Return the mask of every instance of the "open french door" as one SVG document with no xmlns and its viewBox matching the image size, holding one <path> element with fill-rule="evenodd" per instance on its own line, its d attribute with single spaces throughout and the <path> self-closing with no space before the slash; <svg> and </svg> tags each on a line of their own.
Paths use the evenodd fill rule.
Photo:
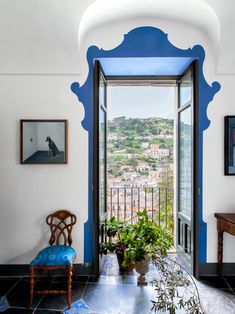
<svg viewBox="0 0 235 314">
<path fill-rule="evenodd" d="M 97 278 L 100 275 L 104 261 L 104 256 L 101 255 L 99 249 L 101 241 L 103 243 L 105 239 L 104 228 L 104 224 L 107 213 L 107 169 L 107 139 L 106 141 L 107 133 L 107 85 L 104 73 L 100 64 L 99 61 L 95 61 L 94 76 L 94 126 L 94 132 L 93 173 L 93 192 L 94 224 L 94 274 Z"/>
<path fill-rule="evenodd" d="M 197 227 L 196 218 L 198 189 L 197 174 L 197 132 L 198 128 L 197 123 L 197 78 L 196 74 L 197 68 L 197 63 L 195 60 L 186 70 L 178 82 L 178 97 L 177 120 L 177 150 L 178 154 L 177 159 L 177 250 L 179 255 L 191 273 L 195 275 L 196 271 L 195 267 L 196 263 L 196 225 Z"/>
</svg>

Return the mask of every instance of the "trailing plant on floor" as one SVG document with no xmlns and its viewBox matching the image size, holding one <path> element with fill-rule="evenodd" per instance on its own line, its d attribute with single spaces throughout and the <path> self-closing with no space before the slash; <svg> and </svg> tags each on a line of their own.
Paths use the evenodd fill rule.
<svg viewBox="0 0 235 314">
<path fill-rule="evenodd" d="M 191 275 L 188 273 L 184 267 L 175 261 L 169 258 L 164 259 L 162 258 L 157 258 L 154 263 L 156 265 L 158 272 L 158 278 L 152 281 L 153 284 L 157 293 L 156 300 L 152 300 L 153 308 L 152 306 L 152 311 L 156 312 L 160 311 L 164 313 L 169 311 L 170 314 L 174 314 L 177 313 L 177 310 L 185 310 L 185 313 L 192 314 L 203 314 L 201 307 L 198 291 L 196 286 Z"/>
</svg>

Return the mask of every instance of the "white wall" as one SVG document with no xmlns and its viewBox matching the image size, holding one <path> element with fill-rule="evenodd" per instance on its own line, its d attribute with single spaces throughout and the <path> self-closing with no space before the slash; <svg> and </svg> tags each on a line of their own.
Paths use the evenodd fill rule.
<svg viewBox="0 0 235 314">
<path fill-rule="evenodd" d="M 234 193 L 235 189 L 235 176 L 224 176 L 224 115 L 235 115 L 235 109 L 233 97 L 233 93 L 235 80 L 235 76 L 218 75 L 217 78 L 222 87 L 220 92 L 216 96 L 213 102 L 208 109 L 208 115 L 211 122 L 210 127 L 204 132 L 204 152 L 203 157 L 204 161 L 203 165 L 204 177 L 204 201 L 203 205 L 204 209 L 204 218 L 207 223 L 207 230 L 208 234 L 207 239 L 207 246 L 208 262 L 217 262 L 217 239 L 216 220 L 214 216 L 214 212 L 229 213 L 235 212 L 235 197 Z M 225 233 L 224 236 L 224 262 L 235 262 L 234 237 Z"/>
<path fill-rule="evenodd" d="M 23 161 L 25 160 L 32 155 L 38 150 L 38 143 L 37 126 L 36 124 L 31 122 L 26 122 L 28 123 L 23 123 Z"/>
<path fill-rule="evenodd" d="M 83 226 L 87 218 L 87 194 L 88 180 L 87 176 L 88 162 L 87 158 L 88 146 L 87 132 L 80 126 L 85 112 L 70 89 L 71 83 L 79 77 L 67 76 L 56 76 L 18 75 L 0 76 L 0 93 L 2 101 L 0 103 L 0 144 L 1 148 L 0 177 L 0 263 L 28 263 L 39 249 L 46 245 L 49 237 L 48 228 L 45 223 L 45 219 L 48 214 L 59 209 L 68 209 L 76 214 L 78 221 L 73 231 L 74 247 L 77 252 L 77 262 L 83 262 L 83 245 L 84 241 L 83 234 Z M 67 119 L 69 123 L 68 142 L 68 165 L 19 165 L 19 119 L 61 119 Z"/>
<path fill-rule="evenodd" d="M 174 17 L 150 18 L 140 14 L 136 17 L 123 13 L 121 20 L 109 21 L 87 33 L 78 52 L 77 41 L 78 25 L 86 7 L 94 1 L 90 0 L 76 1 L 57 0 L 45 1 L 37 0 L 33 2 L 12 0 L 3 0 L 0 4 L 0 120 L 0 145 L 1 149 L 0 176 L 0 263 L 28 263 L 37 251 L 46 244 L 47 230 L 44 222 L 47 214 L 60 208 L 70 209 L 78 216 L 78 223 L 74 231 L 74 243 L 78 256 L 78 262 L 83 261 L 83 225 L 87 218 L 88 158 L 88 136 L 81 126 L 84 113 L 82 106 L 70 90 L 70 84 L 75 81 L 84 82 L 87 74 L 86 52 L 89 45 L 97 45 L 105 49 L 112 49 L 122 42 L 124 34 L 133 28 L 146 25 L 158 27 L 167 33 L 170 41 L 178 47 L 186 49 L 200 43 L 205 47 L 206 55 L 204 74 L 209 84 L 217 79 L 223 87 L 209 107 L 208 112 L 212 124 L 204 135 L 204 153 L 203 157 L 204 185 L 204 219 L 208 223 L 207 242 L 208 262 L 216 261 L 216 249 L 217 245 L 216 222 L 213 216 L 216 211 L 230 212 L 235 210 L 235 177 L 224 177 L 223 172 L 223 115 L 228 114 L 235 114 L 234 97 L 234 89 L 235 77 L 230 74 L 235 73 L 234 46 L 233 33 L 235 29 L 233 14 L 235 7 L 234 1 L 229 0 L 227 6 L 220 0 L 205 0 L 218 15 L 221 28 L 221 39 L 218 60 L 214 60 L 208 33 L 184 21 L 177 21 Z M 68 119 L 69 127 L 68 165 L 19 165 L 19 119 L 32 119 Z M 226 235 L 224 261 L 235 261 L 234 238 Z M 223 75 L 216 74 L 216 64 Z M 109 12 L 107 7 L 104 12 Z"/>
</svg>

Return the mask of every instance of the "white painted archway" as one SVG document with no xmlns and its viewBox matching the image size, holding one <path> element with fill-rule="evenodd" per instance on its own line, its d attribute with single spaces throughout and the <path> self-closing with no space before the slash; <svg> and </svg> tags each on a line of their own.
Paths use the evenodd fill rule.
<svg viewBox="0 0 235 314">
<path fill-rule="evenodd" d="M 123 34 L 128 33 L 131 29 L 141 26 L 153 26 L 159 28 L 169 35 L 169 40 L 176 46 L 184 49 L 201 43 L 211 54 L 214 62 L 217 62 L 220 44 L 220 22 L 214 10 L 206 3 L 202 0 L 146 0 L 142 1 L 132 0 L 97 0 L 89 6 L 83 15 L 80 23 L 78 35 L 79 56 L 81 60 L 85 57 L 87 49 L 90 45 L 96 45 L 101 48 L 106 49 L 110 49 L 120 44 L 123 39 Z"/>
</svg>

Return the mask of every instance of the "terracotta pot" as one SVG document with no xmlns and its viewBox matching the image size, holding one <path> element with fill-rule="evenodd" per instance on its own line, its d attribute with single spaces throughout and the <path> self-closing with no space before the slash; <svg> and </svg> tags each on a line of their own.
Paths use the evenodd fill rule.
<svg viewBox="0 0 235 314">
<path fill-rule="evenodd" d="M 133 270 L 135 266 L 135 263 L 130 263 L 125 267 L 122 266 L 122 264 L 124 260 L 124 253 L 121 253 L 120 252 L 116 253 L 116 254 L 119 266 L 120 271 L 124 272 L 128 272 Z"/>
<path fill-rule="evenodd" d="M 147 285 L 147 281 L 145 276 L 149 269 L 150 258 L 149 257 L 145 257 L 142 261 L 136 262 L 135 266 L 135 270 L 141 275 L 137 278 L 137 283 L 143 285 Z"/>
</svg>

